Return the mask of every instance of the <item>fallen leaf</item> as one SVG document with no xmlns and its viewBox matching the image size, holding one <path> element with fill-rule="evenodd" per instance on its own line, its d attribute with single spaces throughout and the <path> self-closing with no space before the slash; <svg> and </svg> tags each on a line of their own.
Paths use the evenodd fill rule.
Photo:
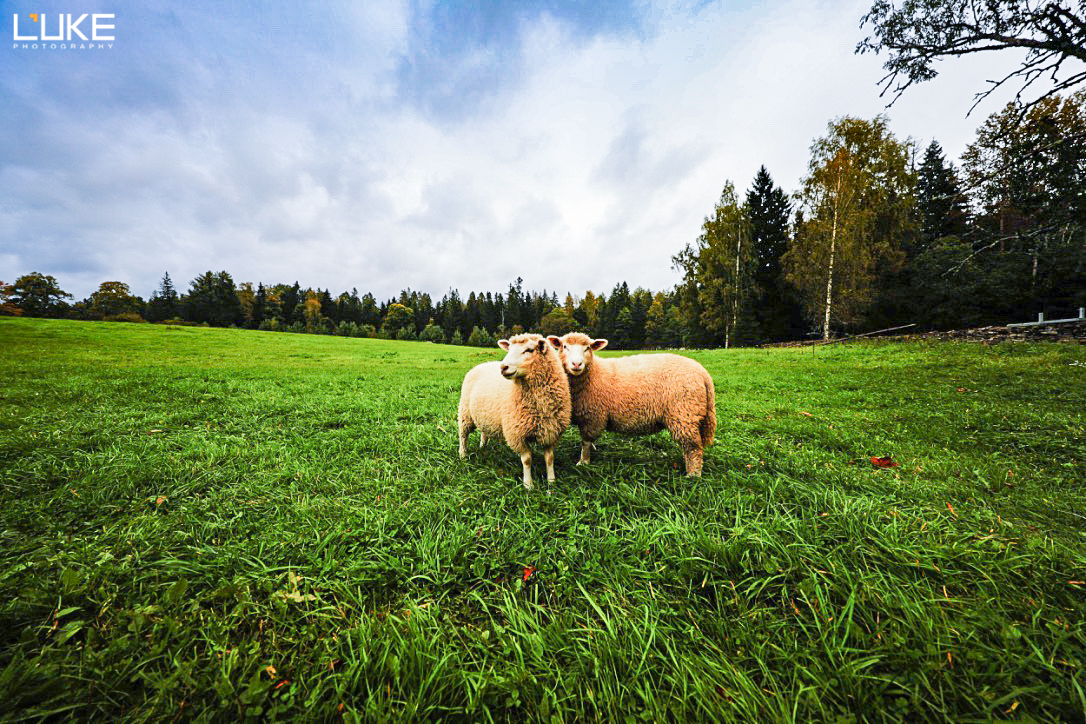
<svg viewBox="0 0 1086 724">
<path fill-rule="evenodd" d="M 281 688 L 290 684 L 289 680 L 283 679 L 285 680 L 280 681 L 274 688 L 274 690 L 277 690 Z"/>
<path fill-rule="evenodd" d="M 881 468 L 886 468 L 899 467 L 898 463 L 892 460 L 891 456 L 880 457 L 872 456 L 869 461 L 876 467 Z"/>
<path fill-rule="evenodd" d="M 946 502 L 946 507 L 947 507 L 953 516 L 957 517 L 957 516 L 956 512 L 952 505 L 948 502 Z"/>
<path fill-rule="evenodd" d="M 1073 580 L 1069 581 L 1069 585 L 1086 585 L 1086 581 Z"/>
<path fill-rule="evenodd" d="M 303 594 L 298 591 L 279 591 L 278 594 L 279 595 L 286 600 L 298 603 L 309 601 L 315 601 L 319 598 L 314 594 Z"/>
<path fill-rule="evenodd" d="M 275 593 L 286 600 L 298 603 L 318 600 L 318 596 L 314 594 L 302 594 L 299 589 L 299 584 L 301 577 L 291 570 L 287 576 L 291 591 L 281 590 Z"/>
<path fill-rule="evenodd" d="M 799 411 L 799 415 L 800 414 L 807 417 L 812 417 L 814 416 L 810 413 L 805 411 Z"/>
<path fill-rule="evenodd" d="M 534 566 L 526 566 L 523 571 L 523 580 L 526 581 L 533 575 L 536 569 Z"/>
<path fill-rule="evenodd" d="M 277 671 L 275 667 L 271 665 L 264 667 L 264 672 L 271 678 L 275 678 L 277 674 Z"/>
</svg>

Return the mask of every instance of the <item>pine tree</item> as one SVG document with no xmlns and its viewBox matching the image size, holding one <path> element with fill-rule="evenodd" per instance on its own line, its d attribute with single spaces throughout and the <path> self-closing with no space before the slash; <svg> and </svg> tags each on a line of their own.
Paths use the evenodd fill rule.
<svg viewBox="0 0 1086 724">
<path fill-rule="evenodd" d="M 237 325 L 244 323 L 241 306 L 236 287 L 230 273 L 221 270 L 215 277 L 214 285 L 216 309 L 218 317 L 216 323 L 222 326 Z"/>
<path fill-rule="evenodd" d="M 252 320 L 252 324 L 254 328 L 259 328 L 264 321 L 267 308 L 267 293 L 262 283 L 258 283 L 258 288 L 254 296 Z"/>
<path fill-rule="evenodd" d="M 515 283 L 510 285 L 505 301 L 505 314 L 504 325 L 507 329 L 511 329 L 515 326 L 524 327 L 524 320 L 527 315 L 525 311 L 525 302 L 522 290 L 522 285 L 523 279 L 518 277 Z"/>
<path fill-rule="evenodd" d="M 491 292 L 487 292 L 482 303 L 482 322 L 485 329 L 493 335 L 497 331 L 499 324 L 499 317 L 494 298 Z"/>
<path fill-rule="evenodd" d="M 415 329 L 421 333 L 433 316 L 434 310 L 432 299 L 428 293 L 418 294 L 415 300 L 414 313 L 414 318 Z"/>
<path fill-rule="evenodd" d="M 471 335 L 474 331 L 482 323 L 482 316 L 479 301 L 474 291 L 469 293 L 464 308 L 464 313 L 461 325 L 461 331 L 467 330 L 469 342 L 473 346 L 485 346 L 483 345 L 476 345 L 470 342 Z"/>
<path fill-rule="evenodd" d="M 337 311 L 335 301 L 332 297 L 329 290 L 321 291 L 318 287 L 317 294 L 320 305 L 320 313 L 322 318 L 330 321 L 334 324 L 340 321 Z"/>
<path fill-rule="evenodd" d="M 775 186 L 766 166 L 761 166 L 746 197 L 750 226 L 751 245 L 755 266 L 753 281 L 758 293 L 751 302 L 757 322 L 757 337 L 763 341 L 780 341 L 800 337 L 804 331 L 801 306 L 793 288 L 784 278 L 781 260 L 789 248 L 789 223 L 792 205 L 781 187 Z"/>
<path fill-rule="evenodd" d="M 360 324 L 365 325 L 369 325 L 376 329 L 380 324 L 381 318 L 381 314 L 374 296 L 368 292 L 361 298 L 361 317 Z"/>
<path fill-rule="evenodd" d="M 463 318 L 463 304 L 457 290 L 451 288 L 443 298 L 441 305 L 443 312 L 442 327 L 446 339 L 451 340 L 456 336 L 463 340 L 461 329 Z M 454 342 L 455 345 L 462 342 Z"/>
<path fill-rule="evenodd" d="M 919 244 L 916 253 L 922 252 L 937 239 L 949 236 L 961 237 L 965 235 L 968 220 L 965 196 L 960 189 L 954 164 L 947 164 L 941 146 L 934 139 L 926 149 L 922 163 L 918 171 L 916 196 L 921 223 Z"/>
<path fill-rule="evenodd" d="M 653 301 L 653 294 L 648 290 L 639 287 L 632 292 L 630 304 L 631 320 L 630 343 L 632 348 L 641 349 L 645 347 L 646 334 L 647 312 Z"/>
<path fill-rule="evenodd" d="M 146 317 L 149 321 L 158 322 L 180 317 L 181 312 L 179 296 L 167 271 L 160 283 L 158 290 L 153 293 L 147 304 Z"/>
</svg>

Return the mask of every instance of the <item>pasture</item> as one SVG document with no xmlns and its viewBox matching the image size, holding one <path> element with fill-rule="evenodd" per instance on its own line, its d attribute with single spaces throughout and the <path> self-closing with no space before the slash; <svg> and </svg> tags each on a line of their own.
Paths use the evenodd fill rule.
<svg viewBox="0 0 1086 724">
<path fill-rule="evenodd" d="M 536 491 L 521 488 L 519 458 L 499 441 L 457 458 L 456 405 L 465 370 L 500 350 L 234 330 L 0 318 L 0 718 L 261 719 L 651 720 L 800 721 L 858 717 L 866 721 L 1086 718 L 1086 346 L 869 342 L 820 348 L 690 352 L 716 379 L 719 428 L 700 481 L 682 476 L 681 453 L 665 434 L 641 438 L 602 436 L 591 467 L 575 467 L 579 438 L 571 428 L 558 446 L 557 482 L 549 493 L 536 455 Z M 891 457 L 896 467 L 876 467 L 871 457 Z"/>
</svg>

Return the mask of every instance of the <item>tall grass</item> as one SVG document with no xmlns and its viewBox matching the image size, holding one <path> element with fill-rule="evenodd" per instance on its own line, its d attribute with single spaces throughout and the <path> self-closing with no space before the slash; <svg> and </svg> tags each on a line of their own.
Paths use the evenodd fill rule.
<svg viewBox="0 0 1086 724">
<path fill-rule="evenodd" d="M 498 442 L 458 460 L 455 411 L 462 374 L 499 350 L 228 330 L 0 319 L 0 718 L 229 718 L 555 720 L 820 720 L 855 717 L 873 721 L 999 719 L 1082 720 L 1086 715 L 1086 349 L 1081 346 L 866 343 L 832 348 L 695 352 L 716 379 L 720 426 L 701 480 L 683 478 L 680 450 L 665 436 L 625 438 L 605 433 L 591 467 L 574 467 L 580 444 L 572 429 L 559 445 L 558 481 L 550 490 L 523 491 L 518 457 Z M 898 467 L 876 468 L 871 456 L 891 456 Z"/>
</svg>

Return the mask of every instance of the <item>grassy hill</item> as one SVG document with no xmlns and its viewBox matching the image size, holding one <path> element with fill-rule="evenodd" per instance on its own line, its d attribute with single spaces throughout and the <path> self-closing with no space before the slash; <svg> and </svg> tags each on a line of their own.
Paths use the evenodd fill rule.
<svg viewBox="0 0 1086 724">
<path fill-rule="evenodd" d="M 574 467 L 580 441 L 572 428 L 558 447 L 558 483 L 523 491 L 518 457 L 500 442 L 457 458 L 456 405 L 465 370 L 501 351 L 403 342 L 165 326 L 0 319 L 0 692 L 0 719 L 73 717 L 387 719 L 400 717 L 508 720 L 805 720 L 855 716 L 874 721 L 1012 718 L 1082 720 L 1086 709 L 1086 346 L 1050 344 L 865 343 L 820 348 L 689 352 L 715 376 L 720 427 L 700 481 L 683 478 L 681 454 L 668 437 L 602 437 L 592 467 Z M 869 459 L 885 455 L 899 465 L 880 469 Z"/>
</svg>

